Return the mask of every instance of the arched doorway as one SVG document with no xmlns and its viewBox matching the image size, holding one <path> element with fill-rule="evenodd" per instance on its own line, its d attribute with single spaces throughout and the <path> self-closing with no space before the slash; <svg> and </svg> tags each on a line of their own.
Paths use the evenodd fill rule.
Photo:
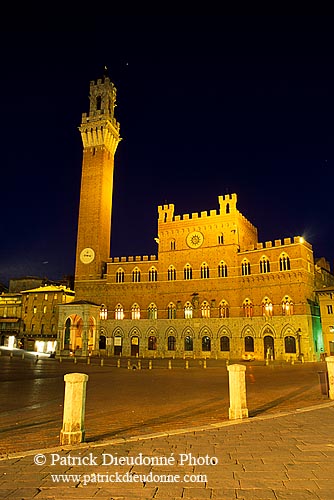
<svg viewBox="0 0 334 500">
<path fill-rule="evenodd" d="M 139 337 L 137 336 L 132 336 L 131 339 L 131 356 L 139 356 Z"/>
<path fill-rule="evenodd" d="M 99 349 L 105 350 L 106 348 L 106 336 L 102 334 L 100 334 L 99 343 Z"/>
<path fill-rule="evenodd" d="M 271 335 L 267 335 L 263 338 L 264 348 L 264 358 L 273 359 L 275 359 L 274 343 L 274 339 Z"/>
<path fill-rule="evenodd" d="M 120 336 L 115 336 L 114 339 L 114 355 L 117 356 L 121 355 L 122 353 L 122 337 Z"/>
<path fill-rule="evenodd" d="M 82 339 L 83 321 L 81 317 L 76 314 L 74 314 L 67 318 L 64 327 L 64 348 L 72 351 L 77 351 L 82 349 Z"/>
</svg>

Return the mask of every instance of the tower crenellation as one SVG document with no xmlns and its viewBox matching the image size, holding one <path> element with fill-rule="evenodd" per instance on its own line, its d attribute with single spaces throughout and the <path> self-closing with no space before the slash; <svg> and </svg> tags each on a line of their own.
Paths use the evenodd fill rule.
<svg viewBox="0 0 334 500">
<path fill-rule="evenodd" d="M 171 222 L 173 221 L 174 211 L 174 204 L 166 204 L 162 206 L 158 206 L 158 215 L 159 223 L 162 222 Z"/>
</svg>

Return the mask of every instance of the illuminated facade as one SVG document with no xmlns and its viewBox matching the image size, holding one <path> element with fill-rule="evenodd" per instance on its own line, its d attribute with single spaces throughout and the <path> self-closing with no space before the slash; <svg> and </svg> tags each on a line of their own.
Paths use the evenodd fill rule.
<svg viewBox="0 0 334 500">
<path fill-rule="evenodd" d="M 18 346 L 18 340 L 20 332 L 22 328 L 22 322 L 21 318 L 22 312 L 22 295 L 19 293 L 7 293 L 5 292 L 0 295 L 0 346 L 11 348 Z"/>
<path fill-rule="evenodd" d="M 56 349 L 57 338 L 58 308 L 59 304 L 65 304 L 74 300 L 74 291 L 73 291 L 64 286 L 47 285 L 21 292 L 22 300 L 22 328 L 20 334 L 20 345 L 25 349 L 40 352 L 54 352 Z"/>
<path fill-rule="evenodd" d="M 237 210 L 237 194 L 218 196 L 218 208 L 199 213 L 177 215 L 173 204 L 158 206 L 157 239 L 158 255 L 109 257 L 114 155 L 119 141 L 119 126 L 114 117 L 116 91 L 109 78 L 90 83 L 90 115 L 84 114 L 80 128 L 83 142 L 83 161 L 77 244 L 75 286 L 76 301 L 59 307 L 59 355 L 74 351 L 83 356 L 100 352 L 106 355 L 185 357 L 189 356 L 234 359 L 293 359 L 316 360 L 323 348 L 318 308 L 316 304 L 314 259 L 311 245 L 300 236 L 259 243 L 256 227 Z"/>
<path fill-rule="evenodd" d="M 334 286 L 325 286 L 322 288 L 317 290 L 317 294 L 319 298 L 320 310 L 322 325 L 322 330 L 324 342 L 324 355 L 330 356 L 334 356 Z"/>
</svg>

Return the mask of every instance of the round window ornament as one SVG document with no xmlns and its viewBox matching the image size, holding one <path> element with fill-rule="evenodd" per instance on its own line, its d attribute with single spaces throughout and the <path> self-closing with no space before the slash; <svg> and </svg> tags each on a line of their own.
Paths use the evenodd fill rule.
<svg viewBox="0 0 334 500">
<path fill-rule="evenodd" d="M 204 240 L 204 237 L 202 233 L 198 231 L 194 231 L 194 232 L 189 233 L 186 240 L 187 244 L 190 248 L 199 248 L 202 244 Z"/>
</svg>

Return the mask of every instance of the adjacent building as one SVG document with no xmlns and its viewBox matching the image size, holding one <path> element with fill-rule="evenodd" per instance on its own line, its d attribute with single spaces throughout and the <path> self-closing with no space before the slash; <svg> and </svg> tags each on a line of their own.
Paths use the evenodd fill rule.
<svg viewBox="0 0 334 500">
<path fill-rule="evenodd" d="M 59 285 L 45 284 L 36 288 L 14 292 L 2 293 L 0 296 L 0 346 L 11 348 L 21 348 L 32 351 L 53 353 L 56 349 L 57 337 L 58 311 L 58 305 L 67 303 L 74 300 L 75 292 L 64 285 Z M 33 283 L 41 283 L 48 280 L 36 278 L 23 278 L 18 280 L 13 280 L 14 284 L 13 289 L 19 288 L 18 283 L 23 287 Z"/>
<path fill-rule="evenodd" d="M 22 329 L 22 295 L 19 293 L 13 293 L 3 292 L 0 296 L 0 346 L 12 348 L 17 346 L 20 333 Z"/>
<path fill-rule="evenodd" d="M 316 291 L 319 299 L 321 319 L 322 324 L 323 344 L 323 348 L 324 352 L 322 357 L 330 356 L 334 356 L 334 286 L 324 286 Z"/>
</svg>

